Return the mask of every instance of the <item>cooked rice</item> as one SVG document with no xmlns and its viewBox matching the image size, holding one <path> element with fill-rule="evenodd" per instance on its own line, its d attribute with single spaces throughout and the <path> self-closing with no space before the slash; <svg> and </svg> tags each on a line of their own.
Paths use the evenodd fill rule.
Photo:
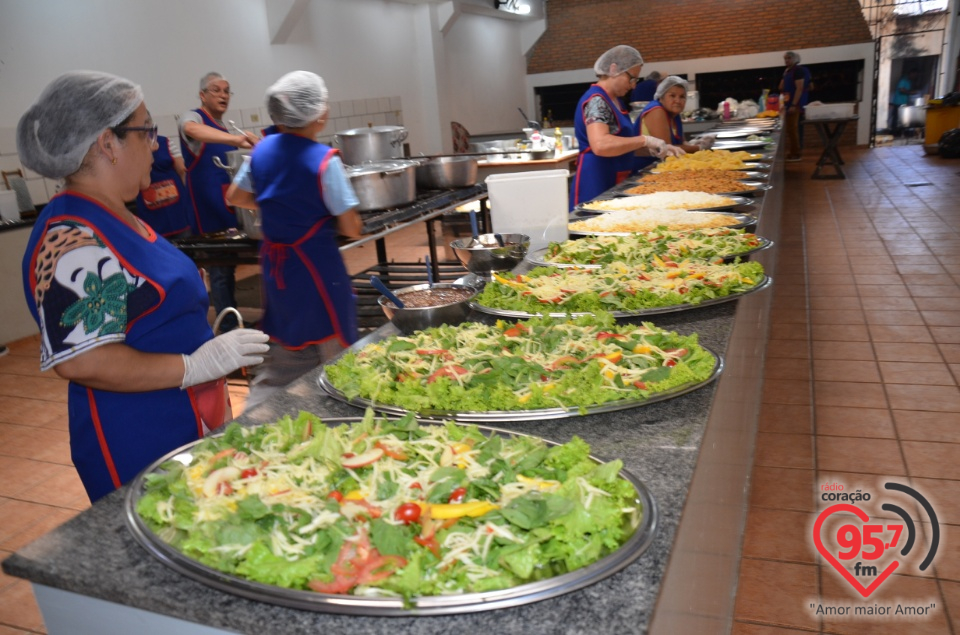
<svg viewBox="0 0 960 635">
<path fill-rule="evenodd" d="M 659 192 L 635 196 L 588 202 L 581 206 L 586 209 L 606 211 L 612 211 L 632 209 L 699 209 L 720 207 L 733 205 L 737 202 L 730 198 L 704 192 L 682 190 L 684 191 Z"/>
<path fill-rule="evenodd" d="M 569 228 L 572 232 L 635 232 L 652 231 L 663 225 L 669 230 L 685 230 L 729 226 L 741 223 L 735 216 L 704 212 L 693 212 L 681 210 L 626 209 L 612 212 L 590 219 L 570 223 Z"/>
</svg>

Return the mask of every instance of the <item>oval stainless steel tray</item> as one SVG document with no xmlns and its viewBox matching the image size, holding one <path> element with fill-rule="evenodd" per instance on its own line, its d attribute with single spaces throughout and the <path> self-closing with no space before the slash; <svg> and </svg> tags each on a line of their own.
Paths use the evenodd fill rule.
<svg viewBox="0 0 960 635">
<path fill-rule="evenodd" d="M 688 211 L 716 211 L 732 209 L 742 205 L 749 205 L 754 203 L 753 199 L 748 199 L 740 196 L 729 194 L 717 194 L 717 196 L 722 196 L 732 200 L 728 203 L 714 206 L 708 206 L 685 208 Z M 616 210 L 606 210 L 592 209 L 586 206 L 593 202 L 597 202 L 600 200 L 621 200 L 642 195 L 633 195 L 623 192 L 610 199 L 599 199 L 578 205 L 574 208 L 573 212 L 583 215 L 601 215 Z"/>
<path fill-rule="evenodd" d="M 751 227 L 757 225 L 758 219 L 750 214 L 736 213 L 720 211 L 721 212 L 708 212 L 732 217 L 731 218 L 731 224 L 726 226 L 735 229 Z M 626 236 L 639 232 L 618 232 L 586 231 L 568 229 L 569 236 L 589 236 L 593 235 L 606 236 Z M 580 216 L 573 212 L 570 216 L 571 221 L 585 220 L 598 217 L 594 214 L 587 214 Z M 690 213 L 701 213 L 696 211 Z"/>
<path fill-rule="evenodd" d="M 753 181 L 745 181 L 741 180 L 741 182 L 754 188 L 755 189 L 729 192 L 720 194 L 724 195 L 743 196 L 752 197 L 761 195 L 772 188 L 771 184 L 764 183 Z"/>
<path fill-rule="evenodd" d="M 715 380 L 723 370 L 723 359 L 715 352 L 706 346 L 702 347 L 713 355 L 715 363 L 711 376 L 703 381 L 662 392 L 645 399 L 621 400 L 583 408 L 554 408 L 508 411 L 467 411 L 463 412 L 434 409 L 426 409 L 416 412 L 418 416 L 436 420 L 451 419 L 459 422 L 470 423 L 520 422 L 567 418 L 621 411 L 673 398 L 696 390 Z M 394 415 L 402 415 L 409 412 L 401 407 L 386 404 L 382 404 L 362 397 L 348 398 L 331 383 L 324 370 L 318 378 L 318 384 L 326 393 L 335 399 L 360 408 L 371 408 L 379 412 Z"/>
<path fill-rule="evenodd" d="M 632 311 L 608 311 L 608 313 L 616 318 L 630 318 L 684 311 L 726 303 L 765 289 L 772 285 L 772 278 L 766 276 L 755 286 L 743 292 L 700 302 L 696 304 L 685 304 L 661 307 L 654 307 Z M 593 314 L 592 312 L 568 312 L 532 313 L 521 311 L 493 308 L 484 306 L 475 301 L 471 301 L 469 305 L 471 309 L 494 316 L 521 319 L 536 317 L 547 316 L 560 318 L 567 317 L 573 318 Z"/>
<path fill-rule="evenodd" d="M 755 140 L 718 140 L 711 149 L 718 150 L 728 150 L 732 151 L 741 150 L 747 150 L 753 148 L 764 148 L 773 144 L 773 140 L 769 138 Z"/>
<path fill-rule="evenodd" d="M 528 253 L 525 259 L 533 264 L 539 266 L 545 266 L 561 268 L 572 268 L 576 267 L 586 269 L 598 269 L 604 265 L 598 264 L 558 263 L 550 262 L 545 259 L 549 247 L 543 247 Z M 718 255 L 722 260 L 726 262 L 734 260 L 737 258 L 746 258 L 752 254 L 769 248 L 773 246 L 774 242 L 758 235 L 760 245 L 748 251 L 731 255 Z"/>
<path fill-rule="evenodd" d="M 769 172 L 747 171 L 737 171 L 738 180 L 746 182 L 751 182 L 757 180 L 768 180 L 770 176 Z"/>
<path fill-rule="evenodd" d="M 539 601 L 584 588 L 616 573 L 637 559 L 651 544 L 658 526 L 658 510 L 654 498 L 645 484 L 625 468 L 618 473 L 634 487 L 637 501 L 643 511 L 639 519 L 631 519 L 635 527 L 632 535 L 619 549 L 586 567 L 558 576 L 498 591 L 415 598 L 409 606 L 399 597 L 371 597 L 322 593 L 291 589 L 255 582 L 221 572 L 187 557 L 153 533 L 136 512 L 136 506 L 142 494 L 146 477 L 158 471 L 161 465 L 171 459 L 189 463 L 191 448 L 202 441 L 196 441 L 169 453 L 146 468 L 132 483 L 126 495 L 124 507 L 126 524 L 137 542 L 152 555 L 172 569 L 192 579 L 227 593 L 271 604 L 321 612 L 373 616 L 410 616 L 470 613 L 512 607 Z M 533 437 L 521 433 L 484 426 L 477 426 L 490 434 Z M 361 417 L 323 418 L 326 425 L 360 422 Z M 437 421 L 421 420 L 426 425 L 437 424 Z M 550 446 L 558 443 L 540 439 Z M 605 462 L 591 456 L 596 463 Z"/>
</svg>

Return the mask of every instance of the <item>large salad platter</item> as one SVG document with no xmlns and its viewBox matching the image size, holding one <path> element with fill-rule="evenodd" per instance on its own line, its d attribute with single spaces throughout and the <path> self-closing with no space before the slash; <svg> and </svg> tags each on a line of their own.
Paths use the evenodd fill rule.
<svg viewBox="0 0 960 635">
<path fill-rule="evenodd" d="M 324 612 L 377 616 L 439 615 L 483 611 L 531 603 L 583 588 L 619 571 L 639 557 L 652 541 L 657 527 L 657 507 L 648 489 L 618 461 L 604 463 L 589 454 L 589 445 L 576 438 L 562 445 L 527 435 L 492 428 L 419 421 L 410 416 L 399 419 L 376 418 L 369 410 L 365 417 L 324 419 L 305 413 L 253 429 L 231 423 L 224 432 L 173 451 L 148 467 L 130 486 L 125 502 L 126 523 L 139 544 L 169 567 L 186 576 L 227 593 L 282 606 Z M 362 455 L 346 451 L 364 447 Z"/>
<path fill-rule="evenodd" d="M 721 357 L 698 343 L 696 335 L 682 336 L 650 325 L 616 324 L 611 316 L 590 316 L 574 319 L 538 316 L 525 322 L 470 323 L 429 329 L 404 337 L 390 337 L 359 348 L 351 347 L 323 370 L 317 383 L 331 397 L 355 406 L 392 414 L 413 412 L 422 417 L 449 419 L 472 423 L 488 423 L 566 418 L 624 410 L 683 395 L 710 383 L 723 371 Z"/>
</svg>

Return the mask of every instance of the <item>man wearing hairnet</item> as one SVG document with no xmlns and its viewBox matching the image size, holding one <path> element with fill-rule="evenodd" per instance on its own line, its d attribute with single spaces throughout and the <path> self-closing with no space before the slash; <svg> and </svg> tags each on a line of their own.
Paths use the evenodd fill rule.
<svg viewBox="0 0 960 635">
<path fill-rule="evenodd" d="M 638 83 L 631 93 L 629 102 L 647 102 L 652 101 L 655 97 L 655 93 L 658 86 L 663 79 L 662 74 L 656 70 L 647 75 L 646 79 Z"/>
<path fill-rule="evenodd" d="M 181 148 L 187 170 L 186 184 L 193 204 L 196 230 L 201 234 L 218 232 L 237 227 L 236 215 L 224 199 L 225 192 L 230 183 L 229 173 L 213 164 L 214 158 L 218 158 L 225 165 L 229 164 L 225 154 L 231 150 L 252 148 L 258 139 L 252 135 L 230 133 L 222 120 L 229 106 L 231 93 L 229 82 L 219 73 L 209 72 L 200 81 L 200 108 L 183 113 L 179 121 Z M 209 278 L 211 299 L 218 316 L 226 307 L 235 307 L 235 266 L 209 266 L 207 270 Z M 240 326 L 234 314 L 227 314 L 221 322 L 222 330 L 227 331 Z"/>
<path fill-rule="evenodd" d="M 686 108 L 688 81 L 678 76 L 669 76 L 660 82 L 655 92 L 654 97 L 642 111 L 640 117 L 640 129 L 642 134 L 658 138 L 669 144 L 680 147 L 686 152 L 694 152 L 712 147 L 716 135 L 705 135 L 688 143 L 684 139 L 681 114 Z M 637 162 L 640 168 L 651 164 L 656 160 L 651 157 L 638 157 Z"/>
<path fill-rule="evenodd" d="M 345 173 L 338 151 L 316 140 L 328 119 L 328 93 L 322 78 L 309 71 L 295 71 L 283 76 L 266 91 L 266 106 L 273 121 L 282 131 L 264 138 L 236 176 L 227 196 L 232 205 L 260 209 L 263 235 L 260 254 L 263 277 L 264 312 L 261 325 L 271 339 L 271 353 L 253 379 L 247 402 L 248 409 L 263 401 L 267 396 L 334 356 L 358 339 L 356 298 L 337 243 L 338 233 L 358 239 L 363 224 L 355 208 L 360 204 Z"/>
<path fill-rule="evenodd" d="M 683 155 L 683 150 L 654 137 L 639 135 L 622 100 L 639 81 L 643 63 L 640 53 L 631 46 L 619 45 L 607 51 L 599 57 L 594 66 L 598 81 L 590 87 L 579 101 L 574 117 L 574 127 L 580 149 L 576 174 L 571 185 L 570 209 L 580 203 L 591 200 L 623 180 L 635 170 L 637 155 L 661 157 Z"/>
<path fill-rule="evenodd" d="M 32 229 L 23 260 L 23 283 L 28 306 L 41 331 L 41 370 L 52 369 L 68 382 L 71 459 L 92 502 L 128 482 L 153 461 L 232 418 L 224 376 L 238 368 L 259 363 L 268 348 L 264 332 L 241 328 L 214 338 L 207 316 L 209 304 L 204 284 L 193 262 L 125 207 L 148 183 L 158 134 L 139 87 L 126 79 L 93 71 L 73 71 L 55 79 L 19 121 L 16 139 L 22 165 L 48 178 L 64 180 L 64 189 L 44 207 Z"/>
<path fill-rule="evenodd" d="M 811 81 L 811 76 L 808 69 L 800 65 L 800 55 L 792 51 L 784 53 L 784 60 L 786 67 L 780 85 L 780 89 L 783 102 L 782 113 L 787 144 L 785 161 L 794 162 L 801 160 L 801 148 L 800 122 L 809 99 L 809 89 Z"/>
</svg>

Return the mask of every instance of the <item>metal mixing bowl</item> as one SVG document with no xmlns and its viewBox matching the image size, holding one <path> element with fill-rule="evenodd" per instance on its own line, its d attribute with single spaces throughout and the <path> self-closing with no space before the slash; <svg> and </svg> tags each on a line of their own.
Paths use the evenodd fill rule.
<svg viewBox="0 0 960 635">
<path fill-rule="evenodd" d="M 454 240 L 450 245 L 458 259 L 470 272 L 487 280 L 491 280 L 493 272 L 507 271 L 511 270 L 523 261 L 530 246 L 530 236 L 523 234 L 510 233 L 501 235 L 505 245 L 500 247 L 495 234 L 483 234 L 478 237 L 478 243 L 474 244 L 473 237 Z"/>
<path fill-rule="evenodd" d="M 428 307 L 405 307 L 401 309 L 395 306 L 384 296 L 378 297 L 378 302 L 385 314 L 402 333 L 410 334 L 416 331 L 445 324 L 456 325 L 462 323 L 470 312 L 469 303 L 478 292 L 477 288 L 467 285 L 452 283 L 437 283 L 432 286 L 428 284 L 420 284 L 402 288 L 394 291 L 400 300 L 404 301 L 404 294 L 425 289 L 462 289 L 469 290 L 470 295 L 461 301 Z"/>
</svg>

